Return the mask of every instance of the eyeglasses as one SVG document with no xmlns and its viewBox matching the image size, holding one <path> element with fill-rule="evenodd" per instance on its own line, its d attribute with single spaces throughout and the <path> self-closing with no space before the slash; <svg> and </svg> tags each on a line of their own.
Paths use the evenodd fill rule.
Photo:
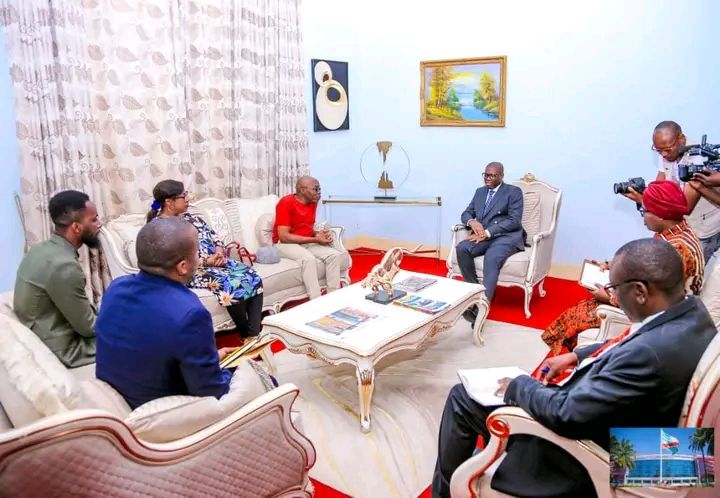
<svg viewBox="0 0 720 498">
<path fill-rule="evenodd" d="M 658 153 L 668 152 L 672 152 L 672 151 L 675 147 L 677 144 L 679 137 L 676 137 L 675 139 L 670 146 L 659 148 L 655 147 L 654 144 L 651 146 L 651 150 L 652 150 Z"/>
<path fill-rule="evenodd" d="M 643 207 L 639 207 L 638 209 L 638 213 L 639 211 L 641 217 L 645 217 L 644 216 L 647 212 L 647 210 Z"/>
<path fill-rule="evenodd" d="M 485 178 L 497 178 L 501 175 L 497 174 L 487 173 L 482 173 L 482 177 Z"/>
<path fill-rule="evenodd" d="M 316 186 L 312 187 L 304 187 L 315 192 L 321 192 L 321 187 L 319 186 Z"/>
<path fill-rule="evenodd" d="M 187 191 L 186 191 L 181 194 L 174 196 L 172 196 L 172 199 L 177 199 L 181 198 L 187 200 L 189 196 L 189 192 Z"/>
<path fill-rule="evenodd" d="M 608 294 L 612 295 L 616 294 L 618 288 L 623 285 L 630 283 L 642 283 L 646 286 L 650 285 L 646 280 L 640 279 L 628 279 L 628 280 L 615 284 L 606 284 L 603 288 Z"/>
</svg>

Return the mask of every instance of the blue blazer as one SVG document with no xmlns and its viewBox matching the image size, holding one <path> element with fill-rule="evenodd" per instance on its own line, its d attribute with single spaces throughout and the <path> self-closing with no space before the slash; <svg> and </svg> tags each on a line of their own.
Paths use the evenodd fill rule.
<svg viewBox="0 0 720 498">
<path fill-rule="evenodd" d="M 488 193 L 488 188 L 484 186 L 477 189 L 472 200 L 461 216 L 462 223 L 466 225 L 472 219 L 477 219 L 491 234 L 490 241 L 500 240 L 515 247 L 521 251 L 525 249 L 525 239 L 526 235 L 521 223 L 523 211 L 523 194 L 520 188 L 502 182 L 486 210 L 485 203 Z"/>
<path fill-rule="evenodd" d="M 230 371 L 220 368 L 211 316 L 194 293 L 184 285 L 162 277 L 142 272 L 115 279 L 105 293 L 96 323 L 97 346 L 96 377 L 108 383 L 122 395 L 133 409 L 153 399 L 173 395 L 214 396 L 218 398 L 227 392 L 232 375 Z"/>
<path fill-rule="evenodd" d="M 688 386 L 698 362 L 717 331 L 705 307 L 697 297 L 689 296 L 646 324 L 625 340 L 576 373 L 566 384 L 559 388 L 547 387 L 528 376 L 517 377 L 509 386 L 505 396 L 505 403 L 517 405 L 529 412 L 537 421 L 562 436 L 574 439 L 590 439 L 607 449 L 609 445 L 609 429 L 613 427 L 671 427 L 677 425 Z M 594 489 L 586 473 L 572 457 L 552 444 L 531 436 L 522 436 L 515 440 L 493 478 L 492 487 L 509 494 L 525 496 L 595 496 Z M 575 349 L 581 361 L 601 346 L 596 345 Z"/>
</svg>

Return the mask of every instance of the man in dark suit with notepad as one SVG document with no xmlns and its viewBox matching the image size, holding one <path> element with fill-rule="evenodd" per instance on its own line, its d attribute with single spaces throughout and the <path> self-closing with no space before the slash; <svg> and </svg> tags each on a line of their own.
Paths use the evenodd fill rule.
<svg viewBox="0 0 720 498">
<path fill-rule="evenodd" d="M 503 182 L 504 174 L 503 164 L 497 162 L 492 162 L 487 165 L 483 174 L 484 186 L 477 189 L 470 203 L 461 216 L 461 221 L 472 233 L 467 239 L 460 242 L 456 247 L 457 261 L 465 282 L 478 283 L 478 277 L 475 265 L 475 258 L 483 256 L 483 283 L 488 302 L 493 298 L 500 271 L 505 262 L 512 254 L 524 250 L 526 235 L 521 223 L 523 211 L 523 194 L 520 188 Z M 477 307 L 469 309 L 463 316 L 473 323 L 477 314 Z"/>
<path fill-rule="evenodd" d="M 561 436 L 574 439 L 589 439 L 608 450 L 610 427 L 669 427 L 677 425 L 688 386 L 699 360 L 717 331 L 705 307 L 697 297 L 685 295 L 685 279 L 682 260 L 675 249 L 666 240 L 642 239 L 628 243 L 617 252 L 610 266 L 610 283 L 607 287 L 632 323 L 623 334 L 604 343 L 580 348 L 571 353 L 547 360 L 547 372 L 543 381 L 524 375 L 499 381 L 499 393 L 504 393 L 504 404 L 519 406 L 540 423 Z M 491 485 L 494 489 L 514 496 L 537 497 L 593 497 L 596 492 L 586 471 L 571 455 L 548 441 L 529 435 L 511 435 L 505 457 L 492 477 Z M 438 457 L 433 482 L 433 497 L 450 497 L 449 483 L 454 470 L 472 455 L 478 435 L 488 442 L 487 418 L 495 407 L 484 406 L 473 399 L 460 383 L 451 390 L 441 420 Z M 569 367 L 575 370 L 561 386 L 548 386 L 544 381 L 551 380 Z"/>
</svg>

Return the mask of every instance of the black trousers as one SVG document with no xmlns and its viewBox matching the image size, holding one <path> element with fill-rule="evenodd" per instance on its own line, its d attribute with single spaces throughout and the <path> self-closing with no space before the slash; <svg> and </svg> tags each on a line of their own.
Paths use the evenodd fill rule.
<svg viewBox="0 0 720 498">
<path fill-rule="evenodd" d="M 242 300 L 229 306 L 226 308 L 236 326 L 237 330 L 243 338 L 258 336 L 262 328 L 261 321 L 262 321 L 263 293 L 254 296 L 246 300 Z"/>
<path fill-rule="evenodd" d="M 559 447 L 545 440 L 529 435 L 510 436 L 507 447 L 507 455 L 492 477 L 491 488 L 514 496 L 544 498 L 597 497 L 595 490 L 586 469 L 570 455 Z M 432 498 L 450 498 L 450 481 L 453 473 L 460 465 L 472 456 L 479 435 L 488 444 L 490 434 L 486 427 L 486 419 L 498 406 L 484 406 L 474 401 L 460 383 L 451 389 L 442 415 L 438 448 L 438 456 L 432 484 Z"/>
</svg>

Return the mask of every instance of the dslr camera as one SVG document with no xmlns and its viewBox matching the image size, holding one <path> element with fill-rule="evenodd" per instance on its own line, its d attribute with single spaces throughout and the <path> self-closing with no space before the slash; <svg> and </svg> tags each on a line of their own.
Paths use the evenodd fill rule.
<svg viewBox="0 0 720 498">
<path fill-rule="evenodd" d="M 614 194 L 624 194 L 629 193 L 629 189 L 631 188 L 638 193 L 642 194 L 645 190 L 646 186 L 644 179 L 640 177 L 634 177 L 636 178 L 631 178 L 626 182 L 614 183 Z"/>
<path fill-rule="evenodd" d="M 707 144 L 707 136 L 703 134 L 702 140 L 700 145 L 694 145 L 683 147 L 678 151 L 686 155 L 678 166 L 678 177 L 680 181 L 686 182 L 692 179 L 693 175 L 697 173 L 706 174 L 704 170 L 709 169 L 712 171 L 720 171 L 720 152 L 718 152 L 720 145 Z"/>
</svg>

